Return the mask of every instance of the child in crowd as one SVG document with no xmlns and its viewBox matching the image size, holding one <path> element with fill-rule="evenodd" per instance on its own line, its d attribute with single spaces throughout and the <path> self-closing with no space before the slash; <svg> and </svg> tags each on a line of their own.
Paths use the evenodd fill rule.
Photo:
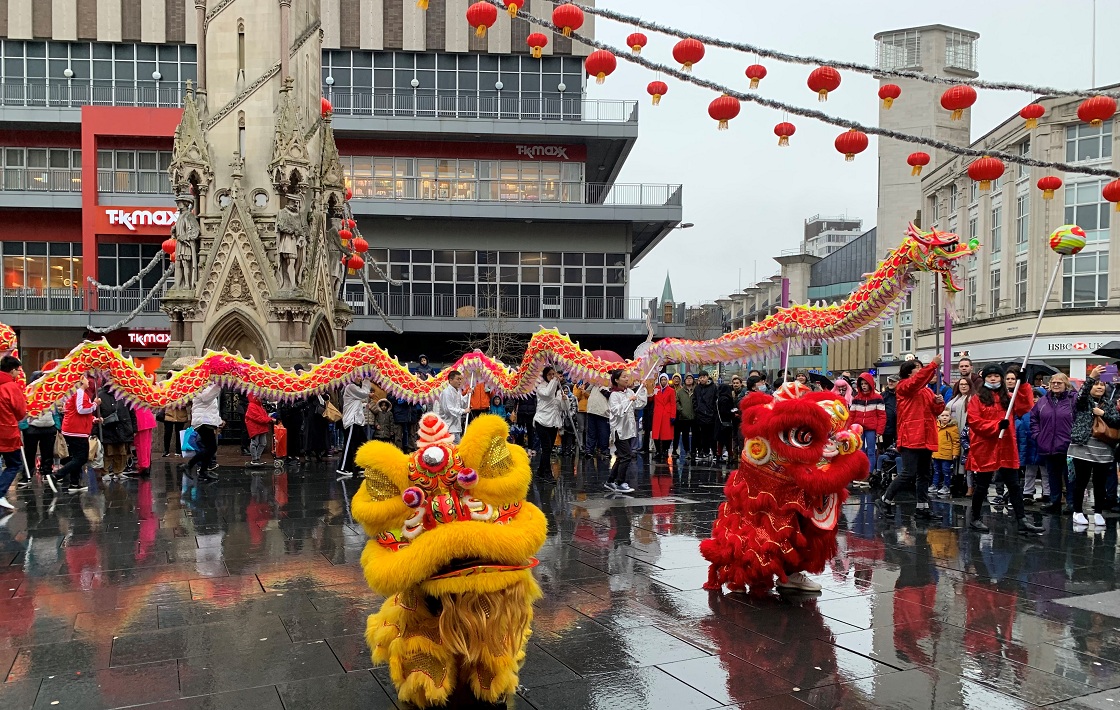
<svg viewBox="0 0 1120 710">
<path fill-rule="evenodd" d="M 389 442 L 394 440 L 394 421 L 391 403 L 386 398 L 382 398 L 377 401 L 376 409 L 373 414 L 374 421 L 373 425 L 373 439 L 377 441 L 382 441 Z"/>
<path fill-rule="evenodd" d="M 497 416 L 506 421 L 510 418 L 501 396 L 496 395 L 490 398 L 489 414 Z"/>
<path fill-rule="evenodd" d="M 928 489 L 928 493 L 943 496 L 950 496 L 950 485 L 956 459 L 960 456 L 960 444 L 959 427 L 947 408 L 938 417 L 938 450 L 932 454 L 933 474 L 932 482 Z"/>
<path fill-rule="evenodd" d="M 270 414 L 265 409 L 262 402 L 256 395 L 250 394 L 248 398 L 248 405 L 245 415 L 245 421 L 246 431 L 250 438 L 250 451 L 251 459 L 247 466 L 258 467 L 267 465 L 260 459 L 268 447 L 268 441 L 272 423 L 279 415 L 275 413 Z"/>
</svg>

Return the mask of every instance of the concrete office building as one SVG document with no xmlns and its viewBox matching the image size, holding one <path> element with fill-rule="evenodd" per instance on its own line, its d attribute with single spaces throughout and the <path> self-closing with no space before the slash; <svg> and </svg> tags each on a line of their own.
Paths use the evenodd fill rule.
<svg viewBox="0 0 1120 710">
<path fill-rule="evenodd" d="M 0 252 L 4 274 L 0 295 L 5 320 L 16 328 L 31 367 L 61 356 L 94 327 L 110 327 L 140 306 L 140 313 L 109 339 L 157 363 L 165 348 L 228 347 L 280 362 L 311 359 L 351 341 L 378 341 L 406 359 L 424 351 L 436 358 L 454 355 L 458 342 L 495 326 L 526 335 L 543 325 L 558 327 L 589 344 L 625 351 L 645 338 L 647 298 L 629 292 L 629 271 L 682 219 L 680 185 L 619 185 L 615 180 L 638 135 L 637 101 L 587 100 L 582 62 L 589 48 L 503 13 L 485 39 L 476 38 L 465 20 L 465 0 L 432 0 L 426 13 L 412 0 L 0 0 L 0 156 Z M 292 186 L 302 193 L 301 214 L 310 214 L 312 244 L 333 226 L 329 195 L 349 185 L 355 219 L 372 248 L 366 261 L 372 296 L 351 272 L 336 303 L 320 291 L 333 266 L 322 250 L 309 255 L 297 289 L 282 289 L 276 227 Z M 200 259 L 221 272 L 186 295 L 170 283 L 148 302 L 144 296 L 161 283 L 160 269 L 133 280 L 157 252 L 175 220 L 173 195 L 188 185 L 201 226 Z M 197 127 L 174 139 L 188 101 L 187 82 L 194 82 Z M 538 29 L 550 35 L 544 58 L 533 59 L 523 39 Z M 296 157 L 278 154 L 280 125 L 299 144 Z M 683 335 L 683 325 L 655 320 L 658 335 Z M 335 106 L 330 128 L 318 115 L 321 95 Z M 531 0 L 527 10 L 548 17 L 553 3 Z M 109 286 L 130 285 L 121 291 L 92 288 L 88 278 Z M 376 309 L 404 334 L 392 333 Z M 242 226 L 246 238 L 229 239 Z"/>
<path fill-rule="evenodd" d="M 802 253 L 823 258 L 834 252 L 862 234 L 862 220 L 856 219 L 850 219 L 845 216 L 831 217 L 818 215 L 805 220 L 804 231 L 804 239 L 801 245 Z"/>
<path fill-rule="evenodd" d="M 923 209 L 929 224 L 982 242 L 981 250 L 962 267 L 964 291 L 956 296 L 952 346 L 954 357 L 969 356 L 978 363 L 999 362 L 1023 358 L 1039 311 L 1046 300 L 1046 311 L 1033 357 L 1076 377 L 1084 377 L 1088 368 L 1108 361 L 1090 352 L 1120 335 L 1120 260 L 1115 257 L 1120 247 L 1120 227 L 1112 206 L 1101 195 L 1108 178 L 1070 173 L 1061 176 L 1066 183 L 1048 201 L 1035 184 L 1053 171 L 1008 164 L 1003 176 L 984 192 L 967 175 L 969 160 L 951 156 L 922 176 Z M 1029 131 L 1016 113 L 972 144 L 974 148 L 998 150 L 1045 160 L 1097 167 L 1120 168 L 1120 142 L 1115 119 L 1095 127 L 1078 120 L 1076 111 L 1081 99 L 1045 97 L 1038 100 L 1047 110 L 1036 129 Z M 918 355 L 932 356 L 937 331 L 933 312 L 932 279 L 925 277 L 914 294 L 913 314 Z M 1048 301 L 1044 293 L 1058 258 L 1047 243 L 1052 230 L 1064 224 L 1078 224 L 1088 233 L 1088 245 L 1079 255 L 1067 257 Z"/>
</svg>

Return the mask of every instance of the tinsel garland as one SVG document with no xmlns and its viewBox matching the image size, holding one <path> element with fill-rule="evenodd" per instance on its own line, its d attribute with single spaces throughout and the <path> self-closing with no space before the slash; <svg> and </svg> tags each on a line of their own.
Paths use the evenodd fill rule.
<svg viewBox="0 0 1120 710">
<path fill-rule="evenodd" d="M 403 330 L 390 321 L 386 313 L 380 308 L 372 291 L 369 282 L 368 277 L 364 269 L 360 269 L 359 272 L 364 287 L 368 302 L 374 311 L 383 321 L 388 328 L 397 334 L 402 334 Z M 400 285 L 399 282 L 394 285 Z"/>
<path fill-rule="evenodd" d="M 147 306 L 152 302 L 157 294 L 165 284 L 166 270 L 157 282 L 149 291 L 134 310 L 117 323 L 107 327 L 98 327 L 91 325 L 87 325 L 87 330 L 94 333 L 103 334 L 114 331 L 122 327 L 131 321 Z"/>
<path fill-rule="evenodd" d="M 953 85 L 964 84 L 980 89 L 1007 91 L 1020 91 L 1043 95 L 1089 97 L 1102 95 L 1120 98 L 1120 91 L 1085 89 L 1070 90 L 1010 82 L 996 82 L 960 77 L 937 76 L 916 71 L 883 69 L 859 63 L 808 56 L 795 55 L 740 42 L 734 42 L 687 32 L 600 7 L 594 7 L 575 2 L 584 12 L 648 30 L 684 39 L 692 38 L 710 46 L 730 49 L 790 63 L 809 65 L 824 65 L 879 77 L 887 76 L 921 81 L 934 84 Z M 553 28 L 550 22 L 532 20 Z M 499 7 L 503 7 L 495 0 L 486 0 Z M 526 12 L 520 11 L 522 16 L 532 19 Z M 588 42 L 581 37 L 579 41 Z"/>
<path fill-rule="evenodd" d="M 596 48 L 611 51 L 619 58 L 740 100 L 754 103 L 779 111 L 816 120 L 846 129 L 855 129 L 865 133 L 893 139 L 903 142 L 924 145 L 958 155 L 969 157 L 995 157 L 1009 163 L 1058 170 L 1064 172 L 1116 178 L 1120 177 L 1120 171 L 1110 169 L 1039 160 L 1002 151 L 977 149 L 959 146 L 935 139 L 867 125 L 763 97 L 755 93 L 744 93 L 718 83 L 700 78 L 673 67 L 648 60 L 644 55 L 637 55 L 573 32 L 572 39 Z M 538 18 L 522 10 L 520 14 L 525 20 L 558 30 L 550 21 Z M 494 5 L 496 0 L 485 0 Z"/>
<path fill-rule="evenodd" d="M 152 259 L 140 272 L 120 286 L 114 286 L 103 284 L 91 277 L 87 277 L 87 281 L 96 288 L 108 291 L 120 292 L 137 284 L 158 265 L 161 263 L 164 256 L 164 252 L 160 250 Z"/>
</svg>

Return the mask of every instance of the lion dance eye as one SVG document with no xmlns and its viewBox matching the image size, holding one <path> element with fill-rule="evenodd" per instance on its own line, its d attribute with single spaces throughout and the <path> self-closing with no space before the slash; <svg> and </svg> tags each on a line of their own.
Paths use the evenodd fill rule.
<svg viewBox="0 0 1120 710">
<path fill-rule="evenodd" d="M 800 448 L 806 448 L 813 444 L 813 439 L 812 432 L 808 429 L 802 427 L 798 427 L 793 429 L 781 432 L 780 437 L 783 443 Z"/>
</svg>

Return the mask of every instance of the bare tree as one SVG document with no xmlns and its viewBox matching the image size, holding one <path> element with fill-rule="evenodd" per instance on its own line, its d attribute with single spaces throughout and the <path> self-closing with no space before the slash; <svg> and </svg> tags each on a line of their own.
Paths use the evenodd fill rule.
<svg viewBox="0 0 1120 710">
<path fill-rule="evenodd" d="M 717 304 L 704 304 L 697 307 L 689 308 L 686 314 L 685 330 L 687 338 L 694 340 L 705 340 L 717 337 L 723 333 L 723 320 L 721 310 Z"/>
<path fill-rule="evenodd" d="M 479 294 L 474 316 L 482 320 L 482 330 L 470 333 L 464 340 L 451 341 L 465 352 L 478 350 L 490 357 L 511 365 L 517 364 L 523 357 L 530 338 L 523 334 L 511 332 L 509 318 L 517 315 L 515 311 L 518 305 L 517 298 L 503 298 L 499 296 L 496 284 L 489 282 L 479 284 Z"/>
</svg>

